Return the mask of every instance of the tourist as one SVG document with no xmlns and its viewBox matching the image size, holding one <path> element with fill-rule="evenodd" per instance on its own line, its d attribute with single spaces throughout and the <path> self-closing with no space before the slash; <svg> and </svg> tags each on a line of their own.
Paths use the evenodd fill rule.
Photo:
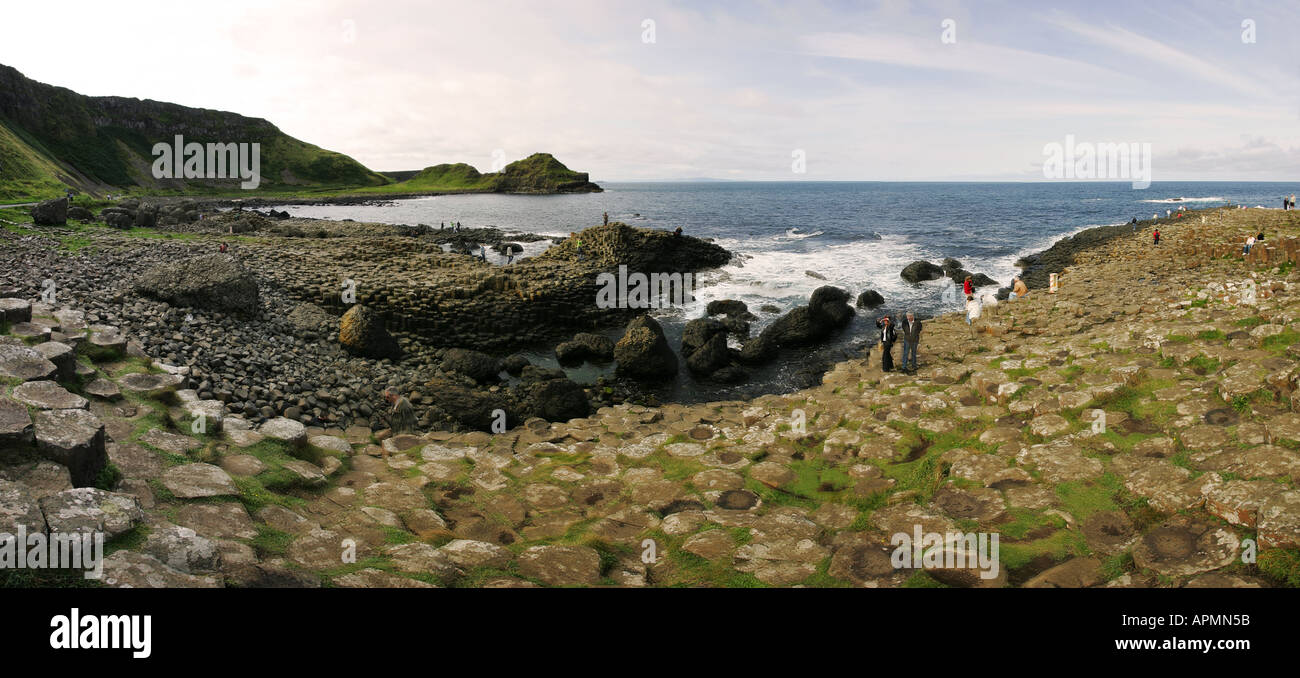
<svg viewBox="0 0 1300 678">
<path fill-rule="evenodd" d="M 219 253 L 223 254 L 227 253 L 228 249 L 228 248 L 227 244 L 223 242 L 219 246 Z"/>
<path fill-rule="evenodd" d="M 973 294 L 974 288 L 971 276 L 967 276 L 964 281 L 963 286 L 963 293 L 968 296 Z"/>
<path fill-rule="evenodd" d="M 912 311 L 908 311 L 901 326 L 903 342 L 902 367 L 905 372 L 910 371 L 914 372 L 917 368 L 917 350 L 922 329 L 922 322 L 916 320 Z"/>
<path fill-rule="evenodd" d="M 682 227 L 679 226 L 675 228 L 674 235 L 675 237 L 679 237 L 681 236 L 683 231 Z"/>
<path fill-rule="evenodd" d="M 1296 194 L 1291 194 L 1289 198 L 1289 209 L 1294 210 L 1296 206 Z"/>
<path fill-rule="evenodd" d="M 1160 239 L 1160 232 L 1158 228 L 1156 228 L 1153 233 L 1153 245 L 1158 246 Z"/>
<path fill-rule="evenodd" d="M 1135 216 L 1131 221 L 1130 223 L 1132 227 L 1132 232 L 1136 232 L 1136 231 L 1138 227 L 1138 221 Z"/>
<path fill-rule="evenodd" d="M 387 390 L 384 395 L 385 399 L 393 406 L 389 418 L 389 425 L 391 432 L 395 435 L 414 431 L 416 427 L 416 417 L 412 406 L 408 399 L 400 396 L 391 390 Z"/>
<path fill-rule="evenodd" d="M 1248 235 L 1243 250 L 1243 256 L 1248 255 L 1252 247 L 1256 243 L 1256 238 L 1252 235 Z"/>
<path fill-rule="evenodd" d="M 968 325 L 973 327 L 973 322 L 979 318 L 981 314 L 981 303 L 972 295 L 968 295 L 966 303 L 966 317 Z"/>
<path fill-rule="evenodd" d="M 1282 198 L 1283 202 L 1283 207 L 1284 211 L 1288 211 L 1290 202 L 1289 197 L 1285 196 Z"/>
<path fill-rule="evenodd" d="M 1266 239 L 1265 238 L 1264 232 L 1260 231 L 1256 237 L 1256 241 L 1257 243 Z"/>
<path fill-rule="evenodd" d="M 980 297 L 981 305 L 990 309 L 995 317 L 997 316 L 997 307 L 998 301 L 995 294 L 992 292 L 985 292 Z"/>
<path fill-rule="evenodd" d="M 608 212 L 604 212 L 603 217 L 603 222 L 606 227 L 609 223 L 609 219 Z"/>
<path fill-rule="evenodd" d="M 877 319 L 876 324 L 881 331 L 880 337 L 881 355 L 881 367 L 883 372 L 889 372 L 893 370 L 892 347 L 897 338 L 897 334 L 890 319 L 887 315 Z"/>
<path fill-rule="evenodd" d="M 1021 278 L 1017 277 L 1013 279 L 1013 289 L 1010 298 L 1013 299 L 1023 298 L 1029 292 L 1026 285 Z"/>
</svg>

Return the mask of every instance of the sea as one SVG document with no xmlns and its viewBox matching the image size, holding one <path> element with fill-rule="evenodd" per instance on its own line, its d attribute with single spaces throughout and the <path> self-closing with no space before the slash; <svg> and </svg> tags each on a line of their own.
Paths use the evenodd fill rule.
<svg viewBox="0 0 1300 678">
<path fill-rule="evenodd" d="M 1090 182 L 959 183 L 694 181 L 667 183 L 602 183 L 603 193 L 560 195 L 446 195 L 363 205 L 287 205 L 281 208 L 298 217 L 429 226 L 454 223 L 561 237 L 601 223 L 602 215 L 638 227 L 671 230 L 681 226 L 684 234 L 710 239 L 738 255 L 725 268 L 696 276 L 694 302 L 654 312 L 676 350 L 686 321 L 702 316 L 708 302 L 719 298 L 743 300 L 759 319 L 752 324 L 754 336 L 779 316 L 763 307 L 783 313 L 803 303 L 821 285 L 836 285 L 856 296 L 867 288 L 883 294 L 885 305 L 873 311 L 860 310 L 852 324 L 820 347 L 786 352 L 770 365 L 754 369 L 748 382 L 728 386 L 694 378 L 683 369 L 675 381 L 653 391 L 663 401 L 702 402 L 787 392 L 809 385 L 808 365 L 854 357 L 873 337 L 876 316 L 910 310 L 923 317 L 962 310 L 960 295 L 943 295 L 947 280 L 910 284 L 898 275 L 911 261 L 955 258 L 967 269 L 1009 285 L 1021 257 L 1044 250 L 1058 240 L 1089 228 L 1165 216 L 1168 210 L 1191 210 L 1230 205 L 1280 209 L 1282 197 L 1300 191 L 1296 183 L 1226 182 L 1153 182 L 1147 189 L 1134 189 L 1130 183 Z M 612 371 L 612 366 L 587 365 L 566 369 L 572 378 L 584 384 Z M 552 346 L 536 346 L 524 352 L 534 363 L 557 367 Z M 523 256 L 532 256 L 550 245 L 550 240 L 527 244 Z M 506 259 L 489 252 L 489 262 L 506 266 Z M 622 332 L 614 327 L 605 333 L 616 341 Z M 925 359 L 924 338 L 919 355 Z"/>
</svg>

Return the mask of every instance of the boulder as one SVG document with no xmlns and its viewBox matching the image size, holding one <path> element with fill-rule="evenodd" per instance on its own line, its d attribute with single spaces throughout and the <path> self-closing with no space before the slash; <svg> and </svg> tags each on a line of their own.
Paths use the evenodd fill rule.
<svg viewBox="0 0 1300 678">
<path fill-rule="evenodd" d="M 700 375 L 709 375 L 731 364 L 733 351 L 729 347 L 727 341 L 727 327 L 721 322 L 708 318 L 691 320 L 683 329 L 682 346 L 682 353 L 688 368 L 693 373 Z"/>
<path fill-rule="evenodd" d="M 445 351 L 441 364 L 441 369 L 445 372 L 454 372 L 468 377 L 479 383 L 488 383 L 497 381 L 499 369 L 498 361 L 490 355 L 478 351 L 456 348 Z"/>
<path fill-rule="evenodd" d="M 947 272 L 941 267 L 926 261 L 918 260 L 909 264 L 901 271 L 900 276 L 905 280 L 912 283 L 916 283 L 943 278 Z"/>
<path fill-rule="evenodd" d="M 254 276 L 233 255 L 218 254 L 196 257 L 178 262 L 159 265 L 144 272 L 135 282 L 135 291 L 139 294 L 180 306 L 249 314 L 256 312 L 259 307 L 259 293 Z"/>
<path fill-rule="evenodd" d="M 87 209 L 77 206 L 70 206 L 67 211 L 67 218 L 78 221 L 88 222 L 94 220 L 94 215 Z"/>
<path fill-rule="evenodd" d="M 814 291 L 808 305 L 795 308 L 768 327 L 758 337 L 747 342 L 740 352 L 739 357 L 744 362 L 757 363 L 770 359 L 779 348 L 809 345 L 823 339 L 850 322 L 856 311 L 846 303 L 850 297 L 846 291 L 826 285 Z"/>
<path fill-rule="evenodd" d="M 863 291 L 856 299 L 856 308 L 863 308 L 872 309 L 884 304 L 885 300 L 881 294 L 873 290 L 868 289 Z"/>
<path fill-rule="evenodd" d="M 706 315 L 711 316 L 722 314 L 734 318 L 742 320 L 753 320 L 758 319 L 748 309 L 744 302 L 736 300 L 724 299 L 709 302 L 706 308 Z"/>
<path fill-rule="evenodd" d="M 614 356 L 619 374 L 635 379 L 644 380 L 665 380 L 675 375 L 678 368 L 677 356 L 672 351 L 658 322 L 646 314 L 632 320 L 628 325 L 624 335 L 615 345 Z"/>
<path fill-rule="evenodd" d="M 584 361 L 597 362 L 606 362 L 614 358 L 614 342 L 608 338 L 601 335 L 590 333 L 579 333 L 570 340 L 557 345 L 555 350 L 558 361 L 565 365 L 576 365 Z"/>
<path fill-rule="evenodd" d="M 366 307 L 358 304 L 349 309 L 340 320 L 339 341 L 346 349 L 355 354 L 376 359 L 397 359 L 401 357 L 402 352 L 397 342 L 388 332 L 380 315 Z"/>
<path fill-rule="evenodd" d="M 31 214 L 34 224 L 40 226 L 61 226 L 67 223 L 69 200 L 64 197 L 43 201 L 31 208 Z"/>
<path fill-rule="evenodd" d="M 433 400 L 435 405 L 462 425 L 478 430 L 487 431 L 498 419 L 496 410 L 504 410 L 508 422 L 516 421 L 515 406 L 504 394 L 478 390 L 456 380 L 445 378 L 436 378 L 428 383 L 426 392 Z"/>
<path fill-rule="evenodd" d="M 559 378 L 533 382 L 519 386 L 518 390 L 522 394 L 523 408 L 525 417 L 534 416 L 551 421 L 567 421 L 572 419 L 586 417 L 590 412 L 590 403 L 585 391 L 580 385 L 566 378 Z"/>
</svg>

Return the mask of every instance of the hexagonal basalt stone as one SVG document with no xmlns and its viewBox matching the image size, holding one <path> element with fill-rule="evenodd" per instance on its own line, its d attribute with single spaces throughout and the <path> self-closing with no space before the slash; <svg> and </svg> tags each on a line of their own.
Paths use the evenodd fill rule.
<svg viewBox="0 0 1300 678">
<path fill-rule="evenodd" d="M 41 499 L 39 503 L 51 533 L 104 533 L 106 539 L 110 539 L 130 530 L 146 518 L 138 500 L 134 496 L 108 492 L 94 488 L 81 487 L 68 490 Z"/>
<path fill-rule="evenodd" d="M 600 577 L 600 556 L 594 549 L 583 546 L 564 546 L 547 545 L 530 547 L 518 557 L 518 567 L 521 575 L 539 580 L 550 586 L 574 586 L 591 585 L 597 583 Z"/>
<path fill-rule="evenodd" d="M 46 524 L 43 514 L 36 500 L 24 484 L 4 480 L 0 480 L 0 535 L 16 535 L 21 527 L 28 534 L 46 532 Z M 4 538 L 0 538 L 1 545 Z"/>
<path fill-rule="evenodd" d="M 237 495 L 239 491 L 230 476 L 219 467 L 202 463 L 192 463 L 173 467 L 164 472 L 161 479 L 164 486 L 177 497 L 184 499 L 231 495 Z"/>
<path fill-rule="evenodd" d="M 11 324 L 31 321 L 31 303 L 23 299 L 11 298 L 0 299 L 0 320 Z"/>
<path fill-rule="evenodd" d="M 1285 491 L 1266 500 L 1259 510 L 1258 519 L 1258 532 L 1261 544 L 1271 547 L 1288 548 L 1300 548 L 1300 491 Z"/>
<path fill-rule="evenodd" d="M 1240 542 L 1239 538 L 1229 530 L 1196 520 L 1186 516 L 1178 516 L 1151 530 L 1141 537 L 1133 547 L 1134 562 L 1138 567 L 1149 569 L 1159 574 L 1174 576 L 1188 576 L 1210 571 L 1232 564 L 1235 560 Z"/>
<path fill-rule="evenodd" d="M 34 350 L 58 367 L 58 380 L 72 380 L 76 375 L 77 363 L 73 347 L 55 340 L 35 345 Z"/>
<path fill-rule="evenodd" d="M 105 430 L 103 424 L 96 416 L 83 409 L 63 409 L 38 412 L 35 421 L 35 435 L 39 453 L 45 458 L 65 466 L 69 469 L 73 484 L 79 488 L 94 485 L 98 475 L 106 467 Z"/>
<path fill-rule="evenodd" d="M 84 398 L 68 391 L 55 382 L 51 381 L 31 381 L 20 385 L 14 389 L 12 395 L 14 399 L 36 408 L 45 410 L 62 409 L 86 409 L 89 402 Z"/>
<path fill-rule="evenodd" d="M 84 388 L 84 392 L 93 396 L 106 400 L 118 400 L 121 396 L 121 392 L 117 385 L 110 381 L 100 378 L 90 383 Z"/>
<path fill-rule="evenodd" d="M 34 440 L 34 426 L 27 408 L 23 405 L 10 399 L 0 397 L 0 461 L 17 462 L 31 450 Z"/>
<path fill-rule="evenodd" d="M 265 437 L 297 445 L 306 441 L 307 437 L 306 427 L 302 423 L 283 417 L 279 417 L 265 422 L 257 431 Z"/>
<path fill-rule="evenodd" d="M 28 322 L 21 322 L 13 325 L 10 329 L 10 333 L 14 336 L 26 339 L 41 339 L 48 338 L 51 332 L 50 328 L 45 325 Z"/>
<path fill-rule="evenodd" d="M 116 353 L 126 352 L 127 339 L 117 327 L 102 325 L 95 325 L 90 327 L 89 343 L 103 350 Z"/>
<path fill-rule="evenodd" d="M 53 379 L 58 372 L 57 366 L 33 349 L 20 345 L 0 343 L 0 376 L 24 380 L 24 381 Z"/>
<path fill-rule="evenodd" d="M 184 377 L 179 375 L 134 373 L 122 377 L 119 381 L 120 387 L 125 391 L 155 398 L 174 393 L 184 382 Z"/>
</svg>

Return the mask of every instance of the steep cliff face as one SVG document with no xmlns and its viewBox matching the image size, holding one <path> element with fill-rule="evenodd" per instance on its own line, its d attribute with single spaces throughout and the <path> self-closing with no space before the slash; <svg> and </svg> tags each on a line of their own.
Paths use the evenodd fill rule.
<svg viewBox="0 0 1300 678">
<path fill-rule="evenodd" d="M 27 163 L 0 164 L 0 184 L 23 182 L 48 183 L 51 173 L 57 181 L 85 190 L 141 186 L 158 189 L 234 189 L 240 180 L 211 180 L 155 179 L 151 171 L 154 143 L 171 143 L 178 134 L 188 143 L 261 143 L 261 189 L 282 189 L 297 186 L 378 186 L 389 182 L 351 158 L 291 138 L 267 121 L 219 111 L 191 108 L 169 103 L 120 97 L 87 97 L 67 89 L 32 81 L 14 69 L 0 64 L 0 124 L 9 134 L 0 133 L 0 156 L 24 157 Z M 33 169 L 33 156 L 40 159 L 43 173 Z"/>
</svg>

